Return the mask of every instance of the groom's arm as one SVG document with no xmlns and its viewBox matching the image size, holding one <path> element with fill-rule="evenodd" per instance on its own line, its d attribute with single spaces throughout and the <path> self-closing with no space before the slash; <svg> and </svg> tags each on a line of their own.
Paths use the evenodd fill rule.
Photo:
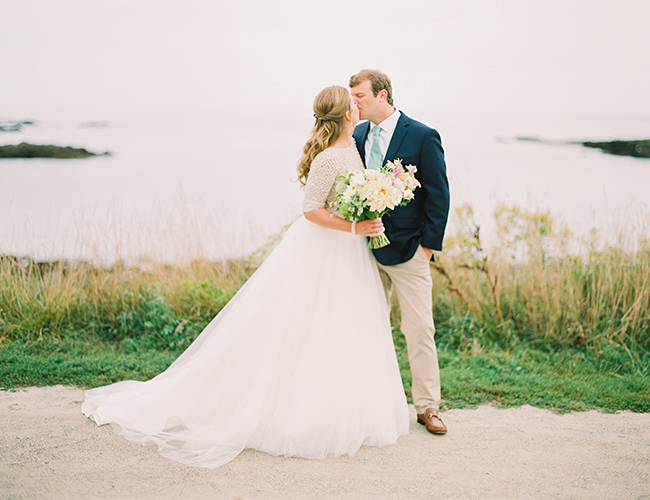
<svg viewBox="0 0 650 500">
<path fill-rule="evenodd" d="M 424 206 L 424 232 L 421 244 L 430 259 L 433 250 L 441 250 L 450 207 L 449 187 L 443 150 L 440 137 L 437 131 L 429 128 L 425 136 L 421 154 L 420 177 L 422 188 L 426 194 Z"/>
</svg>

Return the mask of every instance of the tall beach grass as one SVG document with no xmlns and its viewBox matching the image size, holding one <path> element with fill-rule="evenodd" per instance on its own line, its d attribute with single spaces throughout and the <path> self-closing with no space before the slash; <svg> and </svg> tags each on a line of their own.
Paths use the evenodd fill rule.
<svg viewBox="0 0 650 500">
<path fill-rule="evenodd" d="M 650 350 L 650 238 L 639 236 L 631 249 L 629 242 L 616 246 L 599 243 L 596 232 L 587 239 L 580 239 L 563 227 L 558 228 L 548 212 L 528 212 L 517 207 L 500 206 L 495 213 L 498 244 L 488 249 L 482 246 L 479 227 L 473 222 L 472 208 L 464 207 L 456 210 L 454 226 L 432 265 L 434 308 L 439 341 L 461 349 L 488 347 L 494 345 L 507 349 L 523 344 L 554 349 L 570 348 L 600 350 L 610 345 L 642 352 Z M 252 273 L 278 238 L 247 259 L 211 262 L 201 258 L 170 265 L 159 259 L 99 266 L 85 261 L 63 260 L 52 262 L 36 262 L 27 257 L 0 256 L 0 341 L 34 341 L 45 338 L 58 339 L 68 336 L 106 342 L 119 342 L 144 335 L 163 337 L 173 325 L 176 337 L 189 339 L 223 307 Z M 394 307 L 393 322 L 399 324 L 399 308 Z"/>
<path fill-rule="evenodd" d="M 447 238 L 445 251 L 439 255 L 432 267 L 435 282 L 434 307 L 437 319 L 443 327 L 445 343 L 463 349 L 478 349 L 492 345 L 507 349 L 523 344 L 548 349 L 584 349 L 597 354 L 612 347 L 629 353 L 629 362 L 635 365 L 640 355 L 646 355 L 650 349 L 650 239 L 642 234 L 629 242 L 624 233 L 616 246 L 601 242 L 597 231 L 592 231 L 586 239 L 575 236 L 565 227 L 558 226 L 547 212 L 527 212 L 517 207 L 499 206 L 495 212 L 497 245 L 490 249 L 482 247 L 479 227 L 474 223 L 471 207 L 461 207 L 456 213 L 459 231 Z"/>
</svg>

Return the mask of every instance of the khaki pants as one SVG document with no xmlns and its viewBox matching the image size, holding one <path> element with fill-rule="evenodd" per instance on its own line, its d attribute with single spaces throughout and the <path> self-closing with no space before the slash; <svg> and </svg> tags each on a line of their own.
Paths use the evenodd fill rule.
<svg viewBox="0 0 650 500">
<path fill-rule="evenodd" d="M 401 311 L 401 329 L 406 339 L 409 361 L 412 374 L 412 397 L 418 414 L 422 414 L 428 408 L 438 409 L 440 402 L 440 380 L 437 353 L 434 337 L 435 329 L 432 312 L 432 280 L 430 272 L 429 262 L 421 245 L 412 259 L 404 263 L 388 266 L 377 263 L 389 305 L 392 291 L 396 292 Z"/>
</svg>

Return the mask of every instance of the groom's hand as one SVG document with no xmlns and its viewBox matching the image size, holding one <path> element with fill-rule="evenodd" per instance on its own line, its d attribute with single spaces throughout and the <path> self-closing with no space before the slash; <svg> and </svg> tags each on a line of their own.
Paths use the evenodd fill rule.
<svg viewBox="0 0 650 500">
<path fill-rule="evenodd" d="M 426 255 L 428 260 L 431 260 L 433 254 L 433 250 L 423 247 L 422 248 Z"/>
</svg>

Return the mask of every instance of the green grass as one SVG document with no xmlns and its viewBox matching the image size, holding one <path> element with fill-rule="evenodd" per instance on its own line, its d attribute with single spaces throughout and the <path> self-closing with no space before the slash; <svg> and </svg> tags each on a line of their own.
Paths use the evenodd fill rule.
<svg viewBox="0 0 650 500">
<path fill-rule="evenodd" d="M 99 344 L 93 345 L 75 342 L 57 341 L 44 344 L 11 342 L 3 344 L 0 348 L 0 376 L 1 386 L 5 389 L 17 387 L 60 385 L 69 385 L 87 388 L 105 385 L 123 380 L 147 380 L 165 370 L 178 355 L 176 351 L 152 349 L 129 352 L 109 344 Z"/>
<path fill-rule="evenodd" d="M 517 406 L 527 404 L 560 412 L 592 410 L 650 412 L 650 380 L 647 376 L 650 362 L 635 368 L 624 360 L 627 353 L 619 352 L 596 358 L 582 351 L 548 352 L 522 347 L 508 353 L 497 349 L 463 352 L 440 343 L 438 352 L 441 371 L 443 402 L 445 408 L 471 408 L 484 403 L 492 403 L 499 407 Z M 104 385 L 123 380 L 146 380 L 165 370 L 183 350 L 153 347 L 145 340 L 142 345 L 101 343 L 90 344 L 83 341 L 64 341 L 6 342 L 0 346 L 0 387 L 6 388 L 55 385 L 60 384 L 87 388 Z M 402 377 L 409 402 L 411 377 L 403 336 L 396 330 L 395 344 Z"/>
<path fill-rule="evenodd" d="M 558 412 L 582 411 L 595 409 L 610 412 L 625 410 L 640 412 L 650 412 L 650 379 L 632 372 L 621 374 L 604 370 L 597 363 L 580 352 L 546 353 L 521 349 L 510 353 L 498 352 L 487 352 L 472 356 L 463 355 L 453 350 L 440 350 L 439 355 L 442 377 L 442 390 L 446 401 L 445 406 L 452 408 L 466 408 L 489 402 L 499 407 L 519 406 L 524 404 L 551 409 Z"/>
<path fill-rule="evenodd" d="M 608 412 L 627 410 L 638 412 L 650 412 L 650 358 L 631 364 L 628 352 L 612 347 L 609 352 L 597 356 L 583 350 L 568 350 L 556 352 L 521 346 L 507 352 L 497 347 L 487 349 L 475 348 L 462 351 L 438 339 L 438 354 L 441 376 L 441 388 L 444 408 L 471 408 L 488 402 L 502 408 L 527 404 L 560 412 L 598 410 Z M 404 337 L 397 331 L 394 338 L 401 375 L 408 398 L 411 403 L 411 376 Z"/>
</svg>

